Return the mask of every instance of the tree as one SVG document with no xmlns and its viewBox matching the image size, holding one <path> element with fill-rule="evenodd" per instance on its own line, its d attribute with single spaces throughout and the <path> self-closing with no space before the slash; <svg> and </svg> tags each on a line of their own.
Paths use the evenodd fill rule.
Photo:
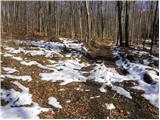
<svg viewBox="0 0 160 120">
<path fill-rule="evenodd" d="M 126 0 L 126 11 L 125 15 L 126 13 L 125 20 L 125 47 L 129 47 L 129 44 L 128 40 L 129 42 L 128 38 L 129 32 L 128 33 L 129 29 L 128 31 L 129 22 L 128 24 L 129 19 L 128 21 L 129 17 L 128 16 L 128 2 Z"/>
<path fill-rule="evenodd" d="M 105 12 L 104 14 L 105 10 L 105 5 L 104 1 L 101 1 L 101 25 L 102 33 L 101 31 L 102 35 L 102 39 L 103 41 L 104 33 L 104 28 L 105 24 L 104 26 L 105 22 L 104 17 Z"/>
<path fill-rule="evenodd" d="M 126 0 L 125 2 L 123 1 L 124 2 L 118 1 L 117 4 L 118 10 L 118 14 L 119 26 L 119 30 L 120 42 L 120 46 L 123 46 L 128 47 L 129 46 L 128 35 L 129 34 L 128 31 L 128 24 L 129 26 L 128 19 L 129 19 L 128 14 L 128 3 Z M 125 45 L 124 43 L 125 41 Z"/>
<path fill-rule="evenodd" d="M 91 22 L 90 9 L 89 1 L 84 2 L 86 3 L 85 6 L 86 6 L 87 16 L 87 41 L 85 41 L 89 44 L 87 45 L 90 45 L 90 42 L 92 38 L 91 37 Z"/>
<path fill-rule="evenodd" d="M 78 8 L 79 14 L 79 18 L 80 18 L 79 22 L 80 28 L 81 40 L 83 39 L 83 35 L 81 34 L 83 34 L 82 27 L 82 5 L 81 1 Z"/>
<path fill-rule="evenodd" d="M 54 37 L 62 36 L 63 37 L 70 37 L 81 40 L 84 39 L 88 45 L 96 39 L 100 40 L 101 39 L 105 41 L 113 39 L 115 41 L 117 40 L 117 45 L 127 47 L 130 45 L 134 45 L 138 42 L 134 39 L 137 39 L 137 37 L 140 44 L 144 39 L 144 46 L 145 44 L 145 39 L 150 38 L 154 35 L 157 36 L 158 26 L 158 15 L 155 16 L 155 9 L 154 4 L 155 6 L 156 1 L 136 1 L 132 2 L 128 1 L 76 1 L 74 2 L 62 1 L 7 1 L 2 1 L 1 8 L 2 6 L 1 13 L 1 26 L 2 36 L 10 36 L 8 37 L 14 36 L 15 38 L 20 36 L 28 38 L 27 37 L 31 38 L 35 36 Z M 153 44 L 157 44 L 155 38 Z M 156 20 L 153 25 L 154 18 Z"/>
<path fill-rule="evenodd" d="M 157 15 L 158 5 L 158 0 L 156 3 L 155 14 L 154 15 L 153 26 L 152 39 L 150 51 L 152 54 L 153 44 L 153 43 L 156 39 L 155 28 Z"/>
<path fill-rule="evenodd" d="M 119 37 L 117 38 L 120 38 L 120 46 L 123 46 L 123 42 L 121 41 L 123 41 L 122 34 L 122 27 L 121 20 L 122 6 L 122 2 L 121 1 L 117 1 L 118 12 L 118 16 L 119 28 L 119 34 L 118 32 Z"/>
</svg>

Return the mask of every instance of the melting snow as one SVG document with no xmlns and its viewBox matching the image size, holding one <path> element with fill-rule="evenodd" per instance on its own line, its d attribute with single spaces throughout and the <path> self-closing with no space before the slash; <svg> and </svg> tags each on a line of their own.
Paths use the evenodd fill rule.
<svg viewBox="0 0 160 120">
<path fill-rule="evenodd" d="M 66 60 L 64 61 L 60 61 L 53 65 L 54 66 L 51 66 L 55 68 L 54 72 L 50 73 L 40 73 L 40 75 L 42 78 L 42 80 L 52 80 L 54 82 L 58 80 L 62 80 L 65 81 L 61 83 L 61 85 L 65 85 L 72 82 L 77 81 L 75 82 L 79 82 L 83 81 L 82 82 L 86 80 L 86 78 L 80 74 L 79 70 L 86 65 L 83 63 L 79 63 L 78 61 L 72 60 Z"/>
<path fill-rule="evenodd" d="M 64 91 L 66 89 L 62 88 L 57 91 Z"/>
<path fill-rule="evenodd" d="M 70 40 L 64 39 L 64 42 L 63 42 L 65 46 L 67 46 L 69 48 L 80 50 L 82 49 L 83 43 L 78 43 L 78 41 L 73 40 L 75 41 L 68 39 Z"/>
<path fill-rule="evenodd" d="M 10 102 L 9 104 L 13 106 L 22 105 L 30 105 L 32 102 L 32 96 L 33 95 L 29 94 L 29 89 L 23 86 L 23 85 L 16 81 L 12 82 L 19 87 L 22 91 L 22 92 L 15 91 L 14 89 L 7 90 L 3 90 L 2 88 L 2 100 L 3 98 L 6 102 Z"/>
<path fill-rule="evenodd" d="M 102 92 L 107 92 L 107 90 L 105 88 L 107 84 L 105 83 L 98 89 Z"/>
<path fill-rule="evenodd" d="M 6 57 L 13 57 L 13 55 L 7 53 L 3 53 L 3 56 Z"/>
<path fill-rule="evenodd" d="M 150 62 L 147 60 L 143 60 L 144 65 L 148 65 Z"/>
<path fill-rule="evenodd" d="M 10 47 L 5 47 L 7 48 L 3 48 L 7 50 L 7 52 L 16 54 L 24 51 L 24 49 L 22 48 L 17 49 Z"/>
<path fill-rule="evenodd" d="M 75 88 L 75 90 L 79 91 L 81 89 L 79 88 Z"/>
<path fill-rule="evenodd" d="M 19 61 L 20 61 L 24 60 L 20 57 L 14 57 L 14 56 L 11 58 Z"/>
<path fill-rule="evenodd" d="M 18 80 L 22 80 L 26 81 L 24 80 L 31 81 L 32 80 L 31 76 L 26 76 L 28 75 L 22 76 L 10 75 L 1 75 L 1 77 L 5 77 Z"/>
<path fill-rule="evenodd" d="M 87 92 L 91 90 L 89 89 L 84 90 Z"/>
<path fill-rule="evenodd" d="M 107 85 L 111 85 L 112 83 L 110 82 L 116 82 L 114 81 L 120 82 L 124 80 L 125 79 L 127 80 L 128 78 L 124 76 L 122 76 L 118 73 L 117 72 L 115 69 L 111 68 L 107 68 L 104 64 L 104 63 L 100 64 L 96 64 L 94 68 L 91 72 L 91 76 L 90 74 L 89 79 L 92 79 L 98 82 L 100 82 L 104 83 L 104 81 Z"/>
<path fill-rule="evenodd" d="M 99 94 L 98 96 L 95 96 L 95 98 L 100 98 Z"/>
<path fill-rule="evenodd" d="M 62 107 L 59 103 L 56 98 L 52 97 L 49 97 L 48 100 L 48 104 L 52 105 L 53 107 L 60 108 L 61 110 Z"/>
<path fill-rule="evenodd" d="M 17 57 L 11 54 L 5 53 L 3 53 L 4 58 L 5 57 L 9 57 L 18 61 L 22 61 L 23 59 L 21 57 Z"/>
<path fill-rule="evenodd" d="M 94 99 L 94 97 L 90 97 L 90 99 Z"/>
<path fill-rule="evenodd" d="M 124 89 L 124 88 L 117 86 L 112 86 L 112 90 L 113 90 L 120 94 L 121 95 L 122 95 L 128 98 L 132 99 L 132 97 L 129 92 Z"/>
<path fill-rule="evenodd" d="M 153 85 L 145 83 L 146 82 L 140 81 L 139 80 L 139 85 L 137 86 L 132 87 L 132 88 L 142 90 L 146 92 L 142 95 L 142 96 L 146 98 L 146 99 L 150 101 L 150 103 L 154 105 L 154 106 L 158 108 L 159 106 L 159 84 L 153 84 Z"/>
<path fill-rule="evenodd" d="M 29 89 L 24 86 L 17 81 L 12 82 L 19 87 L 22 91 L 27 93 L 28 91 L 29 93 Z"/>
<path fill-rule="evenodd" d="M 26 53 L 24 54 L 29 54 L 33 56 L 38 55 L 45 55 L 45 57 L 53 57 L 54 54 L 58 54 L 58 55 L 62 56 L 61 53 L 63 50 L 64 46 L 68 47 L 69 48 L 77 50 L 81 50 L 83 46 L 83 49 L 87 50 L 82 43 L 78 43 L 77 41 L 65 38 L 63 38 L 61 39 L 60 37 L 61 41 L 63 39 L 63 43 L 55 42 L 38 41 L 15 41 L 20 44 L 31 45 L 38 47 L 41 50 L 36 51 L 38 50 L 22 50 L 20 51 Z M 76 52 L 71 52 L 72 53 L 68 54 L 70 58 L 72 56 L 70 55 L 76 56 L 80 56 L 82 55 Z"/>
<path fill-rule="evenodd" d="M 40 68 L 50 70 L 55 70 L 54 68 L 50 68 L 53 66 L 50 67 L 50 65 L 46 65 L 46 66 L 41 64 L 36 61 L 27 61 L 29 62 L 25 61 L 21 61 L 20 63 L 24 65 L 29 66 L 35 65 Z"/>
<path fill-rule="evenodd" d="M 31 106 L 33 107 L 11 107 L 7 105 L 8 106 L 1 107 L 1 111 L 2 119 L 39 119 L 38 114 L 40 114 L 43 110 L 43 112 L 48 111 L 50 110 L 47 108 L 42 108 L 36 103 L 35 103 Z"/>
<path fill-rule="evenodd" d="M 102 85 L 100 89 L 98 89 L 102 92 L 106 92 L 108 91 L 104 88 L 107 86 L 111 87 L 112 89 L 113 90 L 120 94 L 121 95 L 123 95 L 131 99 L 133 98 L 131 97 L 129 92 L 122 88 L 117 86 L 112 85 L 112 83 L 117 82 L 122 82 L 123 80 L 127 80 L 128 78 L 124 76 L 119 75 L 115 70 L 116 69 L 111 68 L 107 68 L 104 64 L 104 63 L 100 64 L 96 64 L 96 65 L 92 71 L 91 72 L 91 76 L 90 74 L 89 78 L 98 82 L 102 83 Z"/>
<path fill-rule="evenodd" d="M 100 98 L 100 95 L 96 96 L 89 97 L 91 98 L 89 99 Z"/>
<path fill-rule="evenodd" d="M 67 100 L 66 103 L 70 103 L 71 101 L 72 100 Z"/>
<path fill-rule="evenodd" d="M 118 48 L 119 49 L 115 49 L 113 53 L 114 53 L 115 57 L 116 56 L 120 58 L 116 61 L 116 63 L 120 68 L 122 68 L 126 69 L 129 73 L 127 76 L 129 78 L 133 78 L 130 80 L 134 80 L 138 81 L 139 85 L 134 87 L 131 88 L 143 90 L 145 92 L 142 96 L 146 98 L 146 99 L 150 101 L 151 104 L 159 108 L 159 77 L 156 73 L 155 71 L 159 71 L 158 70 L 148 66 L 138 63 L 133 63 L 126 59 L 124 60 L 122 60 L 122 57 L 120 55 L 120 49 Z M 144 73 L 148 73 L 152 78 L 154 82 L 154 84 L 149 84 L 145 82 L 144 81 L 143 79 Z M 139 54 L 150 54 L 147 52 L 139 51 Z M 138 51 L 132 51 L 133 53 Z M 128 94 L 129 96 L 128 92 L 126 95 Z M 146 70 L 149 69 L 151 70 Z"/>
<path fill-rule="evenodd" d="M 7 90 L 3 90 L 2 88 L 2 100 L 3 98 L 6 102 L 10 102 L 10 105 L 14 106 L 21 105 L 30 105 L 32 102 L 32 98 L 31 100 L 32 95 L 27 93 L 28 92 L 18 92 L 13 89 Z"/>
<path fill-rule="evenodd" d="M 29 66 L 35 65 L 41 68 L 49 70 L 53 70 L 55 72 L 45 73 L 40 73 L 42 80 L 50 80 L 54 82 L 60 80 L 64 81 L 59 85 L 65 85 L 74 81 L 79 82 L 84 82 L 88 79 L 98 82 L 103 85 L 98 89 L 102 92 L 108 92 L 105 88 L 106 86 L 111 87 L 111 89 L 115 91 L 119 94 L 124 96 L 132 100 L 132 97 L 128 91 L 121 87 L 113 85 L 114 82 L 121 82 L 127 80 L 133 80 L 138 81 L 139 85 L 131 88 L 143 90 L 145 92 L 142 96 L 151 102 L 150 103 L 159 108 L 159 77 L 155 71 L 159 71 L 157 69 L 151 70 L 147 70 L 147 68 L 153 68 L 147 66 L 149 62 L 146 60 L 143 61 L 145 65 L 137 63 L 133 63 L 126 59 L 123 62 L 119 49 L 114 50 L 114 55 L 120 58 L 115 62 L 119 67 L 128 70 L 129 74 L 125 76 L 119 74 L 115 69 L 111 68 L 107 68 L 103 63 L 99 64 L 95 64 L 95 67 L 90 71 L 90 75 L 88 78 L 82 75 L 80 71 L 82 67 L 85 67 L 89 65 L 88 63 L 80 63 L 80 60 L 78 59 L 73 60 L 55 61 L 48 59 L 48 61 L 52 64 L 48 65 L 43 65 L 35 61 L 21 61 L 24 59 L 13 55 L 21 52 L 25 54 L 28 54 L 32 56 L 40 55 L 44 55 L 45 57 L 50 58 L 55 54 L 61 57 L 65 56 L 68 57 L 78 57 L 83 55 L 79 51 L 84 51 L 84 52 L 88 51 L 85 46 L 77 41 L 72 40 L 67 38 L 60 38 L 62 43 L 55 42 L 35 41 L 18 41 L 18 43 L 28 45 L 36 46 L 37 50 L 26 50 L 22 48 L 17 49 L 9 47 L 5 48 L 7 52 L 1 54 L 5 57 L 10 57 L 22 62 L 19 62 L 24 65 Z M 19 87 L 23 91 L 21 92 L 16 91 L 13 89 L 7 90 L 1 89 L 2 96 L 0 97 L 4 100 L 10 102 L 5 106 L 1 107 L 2 117 L 5 118 L 32 118 L 37 119 L 38 117 L 37 115 L 42 111 L 48 111 L 48 108 L 42 108 L 36 103 L 32 102 L 32 96 L 29 92 L 29 89 L 24 86 L 15 80 L 13 83 Z M 18 79 L 31 81 L 32 80 L 31 76 L 26 76 L 4 75 L 0 75 L 1 81 L 6 77 L 19 80 Z M 48 103 L 54 107 L 62 109 L 62 107 L 55 97 L 48 97 Z M 155 84 L 148 84 L 144 82 L 143 77 L 146 71 L 153 79 Z M 2 69 L 8 73 L 15 73 L 15 69 L 5 67 Z M 110 104 L 106 103 L 106 108 L 110 110 L 115 109 L 113 103 Z M 63 53 L 64 46 L 68 48 L 75 49 L 68 53 Z M 141 55 L 145 54 L 148 55 L 148 52 L 140 51 L 133 51 L 133 53 Z M 12 107 L 15 106 L 19 106 L 21 105 L 31 105 L 28 107 Z M 90 90 L 85 90 L 80 87 L 74 89 L 84 91 L 88 91 Z M 99 98 L 100 95 L 90 97 L 90 99 Z M 153 59 L 158 60 L 158 57 L 151 56 Z M 66 103 L 70 103 L 71 101 L 67 99 Z M 58 90 L 63 92 L 63 88 Z"/>
<path fill-rule="evenodd" d="M 105 104 L 107 109 L 110 110 L 115 109 L 115 105 L 114 107 L 113 103 L 109 104 L 107 103 Z"/>
<path fill-rule="evenodd" d="M 44 55 L 46 53 L 44 51 L 40 50 L 26 50 L 25 54 L 30 54 L 32 56 L 40 55 Z"/>
<path fill-rule="evenodd" d="M 32 102 L 32 96 L 29 92 L 29 89 L 24 86 L 18 82 L 16 81 L 12 82 L 19 87 L 22 91 L 22 92 L 15 91 L 14 89 L 7 90 L 3 89 L 1 89 L 1 95 L 2 93 L 1 99 L 2 99 L 7 102 L 10 102 L 6 105 L 1 107 L 1 110 L 2 118 L 7 118 L 7 119 L 11 118 L 18 119 L 37 119 L 39 118 L 38 115 L 41 111 L 46 111 L 50 110 L 47 108 L 43 108 L 39 107 L 40 106 L 36 103 Z M 23 105 L 31 105 L 29 106 L 23 107 L 25 106 Z M 23 106 L 21 107 L 15 107 L 17 106 Z"/>
<path fill-rule="evenodd" d="M 8 67 L 3 67 L 2 69 L 7 73 L 13 73 L 17 71 L 16 69 Z"/>
</svg>

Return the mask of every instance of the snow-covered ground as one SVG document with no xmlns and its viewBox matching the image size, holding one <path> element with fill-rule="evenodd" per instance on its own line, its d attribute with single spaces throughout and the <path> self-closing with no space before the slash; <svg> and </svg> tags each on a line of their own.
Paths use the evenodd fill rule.
<svg viewBox="0 0 160 120">
<path fill-rule="evenodd" d="M 79 63 L 78 61 L 72 60 L 66 60 L 64 61 L 60 61 L 52 65 L 52 68 L 56 68 L 54 70 L 54 72 L 48 73 L 40 73 L 40 75 L 42 78 L 42 80 L 50 80 L 54 82 L 58 80 L 62 80 L 65 81 L 61 83 L 61 85 L 65 85 L 72 82 L 81 82 L 79 81 L 85 82 L 86 80 L 86 78 L 78 71 L 83 67 L 87 65 L 84 63 Z"/>
<path fill-rule="evenodd" d="M 158 69 L 151 67 L 147 66 L 149 61 L 145 61 L 146 64 L 141 64 L 138 62 L 130 62 L 127 58 L 123 59 L 120 53 L 120 49 L 116 47 L 113 51 L 114 56 L 117 57 L 116 63 L 119 68 L 124 69 L 128 71 L 128 75 L 121 75 L 117 72 L 115 68 L 110 68 L 105 66 L 104 62 L 100 63 L 92 63 L 81 61 L 82 54 L 75 51 L 83 51 L 83 53 L 87 52 L 87 48 L 83 44 L 73 40 L 64 38 L 60 38 L 61 42 L 56 42 L 34 41 L 23 41 L 17 40 L 16 43 L 17 44 L 35 47 L 37 50 L 28 50 L 24 48 L 26 47 L 21 48 L 5 47 L 5 52 L 1 54 L 4 57 L 8 57 L 15 60 L 19 61 L 20 64 L 30 67 L 30 66 L 35 65 L 40 68 L 48 71 L 39 73 L 41 80 L 56 82 L 57 81 L 62 81 L 60 84 L 61 86 L 66 85 L 72 82 L 85 82 L 89 80 L 97 82 L 101 84 L 101 87 L 98 89 L 102 92 L 107 92 L 106 87 L 111 87 L 111 90 L 115 91 L 117 94 L 122 95 L 129 99 L 133 99 L 129 91 L 125 88 L 116 85 L 113 83 L 133 80 L 139 83 L 137 86 L 132 87 L 132 89 L 136 89 L 144 91 L 143 97 L 148 100 L 156 107 L 159 108 L 159 80 Z M 22 118 L 39 118 L 38 115 L 41 111 L 49 111 L 51 108 L 42 108 L 36 103 L 32 101 L 32 95 L 29 89 L 21 84 L 21 83 L 17 81 L 21 80 L 30 82 L 34 79 L 30 76 L 26 75 L 11 75 L 19 71 L 14 68 L 6 67 L 2 67 L 2 70 L 6 73 L 0 76 L 2 82 L 6 78 L 10 78 L 15 82 L 11 82 L 19 87 L 23 91 L 21 92 L 17 91 L 13 89 L 1 89 L 1 95 L 2 93 L 1 99 L 9 103 L 5 106 L 1 106 L 2 118 L 15 118 L 13 119 Z M 42 64 L 37 61 L 23 59 L 21 56 L 16 56 L 20 53 L 22 53 L 25 55 L 31 55 L 32 57 L 37 56 L 42 56 L 46 58 L 51 64 Z M 55 97 L 48 97 L 48 104 L 56 108 L 64 109 L 60 103 L 59 103 Z M 81 70 L 84 67 L 90 66 L 94 65 L 91 71 L 85 71 L 90 74 L 88 77 L 84 76 Z M 149 84 L 144 81 L 144 74 L 148 73 L 153 79 L 153 83 Z M 56 54 L 59 57 L 67 57 L 70 59 L 61 60 L 57 61 L 52 59 Z M 111 104 L 106 103 L 106 108 L 110 110 L 117 108 L 111 103 Z M 100 98 L 99 94 L 98 96 L 93 96 L 89 98 L 91 99 Z M 74 49 L 74 51 L 64 51 L 64 48 L 70 49 Z M 149 54 L 144 52 L 140 52 L 137 54 Z M 70 100 L 66 100 L 66 104 L 71 102 Z M 152 55 L 153 59 L 159 59 L 153 56 Z M 76 88 L 77 91 L 82 88 Z M 62 91 L 66 89 L 61 89 L 58 91 Z M 87 92 L 91 90 L 84 90 Z M 135 53 L 138 51 L 132 51 Z M 16 107 L 20 105 L 22 107 Z"/>
<path fill-rule="evenodd" d="M 149 66 L 144 65 L 139 63 L 135 63 L 131 62 L 127 59 L 122 59 L 122 56 L 120 54 L 120 49 L 115 49 L 114 51 L 114 55 L 118 58 L 119 58 L 116 62 L 117 66 L 118 66 L 123 69 L 127 70 L 129 72 L 127 76 L 129 76 L 127 77 L 131 79 L 129 80 L 134 80 L 138 82 L 140 84 L 137 86 L 131 88 L 142 90 L 146 93 L 143 94 L 143 98 L 144 97 L 150 101 L 150 103 L 159 108 L 159 75 L 157 74 L 159 70 L 155 68 L 153 68 Z M 146 83 L 144 79 L 144 74 L 149 74 L 152 78 L 153 82 L 150 84 Z M 147 70 L 148 69 L 150 70 Z"/>
<path fill-rule="evenodd" d="M 1 95 L 2 93 L 1 99 L 2 99 L 6 102 L 8 102 L 9 103 L 5 106 L 1 107 L 1 112 L 2 118 L 13 119 L 37 119 L 40 117 L 36 116 L 42 111 L 49 111 L 49 108 L 42 108 L 36 103 L 32 101 L 32 96 L 29 92 L 29 89 L 24 86 L 17 81 L 12 82 L 19 87 L 22 91 L 22 92 L 15 91 L 14 89 L 7 90 L 3 89 L 1 89 Z M 24 106 L 27 105 L 29 106 Z M 19 106 L 21 107 L 18 107 Z"/>
</svg>

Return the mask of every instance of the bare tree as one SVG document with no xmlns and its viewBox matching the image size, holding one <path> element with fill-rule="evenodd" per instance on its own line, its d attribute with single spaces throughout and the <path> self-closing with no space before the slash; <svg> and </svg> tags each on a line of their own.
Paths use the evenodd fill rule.
<svg viewBox="0 0 160 120">
<path fill-rule="evenodd" d="M 87 33 L 88 31 L 87 36 L 87 41 L 85 41 L 89 44 L 87 45 L 90 45 L 90 42 L 92 38 L 91 37 L 91 21 L 90 10 L 90 6 L 89 1 L 86 1 L 86 5 L 87 17 L 87 27 L 88 25 L 87 29 Z"/>
<path fill-rule="evenodd" d="M 117 38 L 117 45 L 128 47 L 129 45 L 133 45 L 138 42 L 136 41 L 137 37 L 140 44 L 143 38 L 143 43 L 145 46 L 145 39 L 150 38 L 153 34 L 157 35 L 158 18 L 157 13 L 155 16 L 155 11 L 154 6 L 157 1 L 136 1 L 132 2 L 128 1 L 77 1 L 73 2 L 67 1 L 23 1 L 2 1 L 2 12 L 1 16 L 2 20 L 1 24 L 2 36 L 17 37 L 21 36 L 22 37 L 42 36 L 46 37 L 55 36 L 55 37 L 62 36 L 74 38 L 82 40 L 83 38 L 89 46 L 93 40 L 101 39 L 106 41 L 111 39 L 112 37 L 115 42 Z M 153 44 L 157 44 L 155 38 Z"/>
<path fill-rule="evenodd" d="M 150 51 L 152 54 L 153 44 L 153 43 L 156 39 L 155 28 L 157 15 L 158 7 L 158 2 L 157 0 L 156 5 L 154 17 L 153 24 L 153 28 L 152 39 Z"/>
<path fill-rule="evenodd" d="M 122 7 L 122 2 L 121 1 L 117 1 L 118 12 L 118 16 L 119 28 L 119 35 L 118 33 L 120 40 L 120 46 L 123 46 L 123 42 L 122 33 L 122 26 L 121 21 Z"/>
</svg>

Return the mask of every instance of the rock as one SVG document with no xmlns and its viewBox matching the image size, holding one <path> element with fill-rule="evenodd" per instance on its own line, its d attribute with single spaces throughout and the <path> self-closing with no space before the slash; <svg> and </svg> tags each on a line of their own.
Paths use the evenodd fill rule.
<svg viewBox="0 0 160 120">
<path fill-rule="evenodd" d="M 159 72 L 156 72 L 157 76 L 159 76 Z"/>
<path fill-rule="evenodd" d="M 149 84 L 153 83 L 153 79 L 152 78 L 148 73 L 144 73 L 144 74 L 143 78 L 145 82 Z"/>
</svg>

